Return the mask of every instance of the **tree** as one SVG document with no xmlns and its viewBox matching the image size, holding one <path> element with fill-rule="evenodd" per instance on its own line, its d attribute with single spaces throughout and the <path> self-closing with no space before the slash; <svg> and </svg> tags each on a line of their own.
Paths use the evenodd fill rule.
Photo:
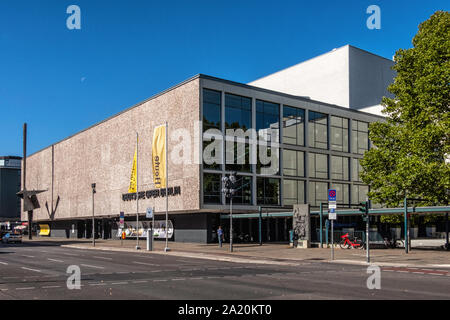
<svg viewBox="0 0 450 320">
<path fill-rule="evenodd" d="M 384 204 L 391 207 L 401 205 L 405 194 L 409 197 L 427 199 L 426 205 L 437 204 L 444 205 L 449 203 L 450 175 L 450 60 L 450 12 L 437 11 L 426 21 L 419 25 L 419 29 L 412 42 L 413 47 L 409 49 L 401 49 L 396 52 L 394 59 L 395 64 L 393 68 L 397 73 L 395 80 L 387 89 L 394 94 L 394 98 L 382 98 L 383 112 L 386 116 L 386 122 L 371 123 L 369 137 L 375 147 L 365 153 L 361 163 L 363 169 L 361 175 L 362 181 L 371 186 L 369 196 L 374 202 Z"/>
</svg>

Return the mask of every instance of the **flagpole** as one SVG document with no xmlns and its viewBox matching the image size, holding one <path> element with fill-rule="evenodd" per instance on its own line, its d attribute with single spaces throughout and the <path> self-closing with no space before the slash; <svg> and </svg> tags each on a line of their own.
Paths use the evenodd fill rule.
<svg viewBox="0 0 450 320">
<path fill-rule="evenodd" d="M 136 250 L 138 250 L 140 249 L 139 242 L 139 202 L 138 183 L 138 134 L 136 131 L 136 212 L 137 210 L 136 217 L 137 224 L 136 227 L 136 231 L 137 239 Z"/>
<path fill-rule="evenodd" d="M 165 125 L 165 157 L 166 177 L 166 245 L 164 250 L 165 252 L 170 251 L 169 247 L 168 246 L 168 234 L 169 230 L 168 221 L 168 175 L 168 123 L 166 120 Z"/>
</svg>

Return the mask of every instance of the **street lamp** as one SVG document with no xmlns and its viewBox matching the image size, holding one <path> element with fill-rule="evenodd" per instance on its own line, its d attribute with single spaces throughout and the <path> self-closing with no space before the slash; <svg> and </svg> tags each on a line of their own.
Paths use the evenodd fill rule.
<svg viewBox="0 0 450 320">
<path fill-rule="evenodd" d="M 96 184 L 94 183 L 93 182 L 91 186 L 92 188 L 92 229 L 93 245 L 95 248 L 95 227 L 94 210 L 94 195 L 96 192 Z"/>
</svg>

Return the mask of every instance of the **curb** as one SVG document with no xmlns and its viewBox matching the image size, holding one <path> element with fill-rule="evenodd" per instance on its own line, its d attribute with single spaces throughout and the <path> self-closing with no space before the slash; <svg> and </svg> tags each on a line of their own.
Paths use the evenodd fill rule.
<svg viewBox="0 0 450 320">
<path fill-rule="evenodd" d="M 140 253 L 151 254 L 155 254 L 176 256 L 181 257 L 202 259 L 220 261 L 239 263 L 256 264 L 278 265 L 293 266 L 297 266 L 301 264 L 301 262 L 286 262 L 267 260 L 263 260 L 249 259 L 234 257 L 226 257 L 208 254 L 201 253 L 175 252 L 167 252 L 153 251 L 141 250 Z M 111 247 L 87 247 L 75 245 L 63 245 L 60 247 L 72 248 L 86 250 L 114 251 L 123 252 L 128 252 L 137 253 L 136 249 L 131 249 Z"/>
</svg>

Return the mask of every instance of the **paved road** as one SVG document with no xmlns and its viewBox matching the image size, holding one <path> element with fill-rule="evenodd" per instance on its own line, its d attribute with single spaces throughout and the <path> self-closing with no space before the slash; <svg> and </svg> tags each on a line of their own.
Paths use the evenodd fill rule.
<svg viewBox="0 0 450 320">
<path fill-rule="evenodd" d="M 450 299 L 450 269 L 381 268 L 381 290 L 369 290 L 366 285 L 368 275 L 364 266 L 342 265 L 313 260 L 297 263 L 293 266 L 246 263 L 237 263 L 151 254 L 72 249 L 46 243 L 33 242 L 20 245 L 0 245 L 0 300 L 11 299 Z M 78 265 L 82 273 L 80 290 L 68 290 L 66 282 L 69 275 L 65 272 L 70 265 Z"/>
</svg>

